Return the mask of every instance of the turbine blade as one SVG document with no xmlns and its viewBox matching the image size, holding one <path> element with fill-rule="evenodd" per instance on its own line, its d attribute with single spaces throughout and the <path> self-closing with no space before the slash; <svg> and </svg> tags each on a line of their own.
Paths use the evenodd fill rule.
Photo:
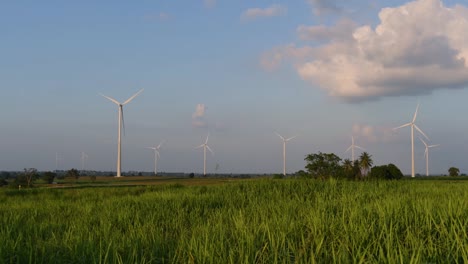
<svg viewBox="0 0 468 264">
<path fill-rule="evenodd" d="M 125 137 L 125 129 L 124 118 L 123 105 L 120 105 L 121 117 L 121 122 L 122 120 L 121 125 L 123 130 L 123 134 Z"/>
<path fill-rule="evenodd" d="M 427 147 L 428 147 L 427 143 L 424 141 L 423 140 L 421 137 L 418 137 L 423 144 Z"/>
<path fill-rule="evenodd" d="M 279 133 L 275 132 L 274 133 L 278 136 L 284 141 L 285 140 L 284 137 L 282 137 Z"/>
<path fill-rule="evenodd" d="M 413 123 L 414 123 L 417 117 L 417 115 L 419 107 L 419 103 L 418 102 L 416 110 L 414 114 L 414 116 L 412 122 Z"/>
<path fill-rule="evenodd" d="M 436 145 L 432 145 L 428 146 L 428 148 L 440 146 L 440 144 L 434 144 Z"/>
<path fill-rule="evenodd" d="M 121 105 L 119 104 L 121 103 L 116 100 L 110 97 L 104 95 L 100 93 L 99 92 L 100 95 L 113 102 L 118 105 Z"/>
<path fill-rule="evenodd" d="M 289 141 L 297 137 L 298 136 L 294 136 L 292 137 L 288 138 L 284 141 Z"/>
<path fill-rule="evenodd" d="M 424 157 L 426 157 L 428 153 L 428 149 L 427 146 L 424 153 Z"/>
<path fill-rule="evenodd" d="M 165 144 L 165 140 L 162 140 L 158 146 L 157 147 L 158 150 L 163 144 L 164 142 Z"/>
<path fill-rule="evenodd" d="M 416 125 L 414 123 L 414 127 L 428 140 L 430 140 L 426 134 Z"/>
<path fill-rule="evenodd" d="M 210 136 L 209 132 L 205 141 L 205 144 L 207 144 L 209 139 L 209 134 Z"/>
<path fill-rule="evenodd" d="M 142 89 L 136 93 L 125 101 L 122 105 L 124 105 L 130 102 L 131 101 L 142 92 L 143 92 L 144 89 Z"/>
<path fill-rule="evenodd" d="M 353 146 L 354 145 L 352 145 L 348 147 L 345 152 L 349 151 Z"/>
<path fill-rule="evenodd" d="M 392 129 L 395 130 L 408 126 L 409 126 L 413 123 L 408 123 L 406 124 L 405 124 L 395 128 Z"/>
<path fill-rule="evenodd" d="M 153 147 L 146 147 L 144 148 L 155 150 L 155 148 Z"/>
<path fill-rule="evenodd" d="M 213 155 L 214 153 L 208 145 L 206 145 L 206 147 Z"/>
<path fill-rule="evenodd" d="M 160 155 L 160 154 L 158 150 L 155 150 L 156 154 L 159 159 Z"/>
<path fill-rule="evenodd" d="M 195 147 L 195 149 L 196 149 L 200 148 L 204 146 L 204 144 L 200 144 L 202 145 Z"/>
<path fill-rule="evenodd" d="M 365 149 L 357 145 L 355 145 L 353 146 L 359 149 L 364 150 L 365 150 Z"/>
</svg>

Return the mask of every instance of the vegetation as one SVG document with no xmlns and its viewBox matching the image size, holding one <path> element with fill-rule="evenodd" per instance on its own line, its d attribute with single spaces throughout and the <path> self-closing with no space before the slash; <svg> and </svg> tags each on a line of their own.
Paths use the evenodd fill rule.
<svg viewBox="0 0 468 264">
<path fill-rule="evenodd" d="M 240 180 L 221 185 L 203 186 L 184 186 L 195 179 L 182 180 L 178 183 L 161 186 L 150 186 L 71 189 L 0 189 L 0 258 L 5 263 L 243 263 L 461 263 L 468 262 L 468 209 L 468 181 L 413 181 L 366 181 L 362 182 L 333 180 L 318 181 L 298 178 L 279 180 Z M 217 179 L 199 179 L 207 182 Z"/>
<path fill-rule="evenodd" d="M 49 184 L 53 183 L 54 180 L 57 176 L 57 174 L 53 172 L 49 171 L 42 173 L 42 178 L 45 182 Z"/>
<path fill-rule="evenodd" d="M 399 168 L 394 165 L 395 164 L 387 164 L 389 165 L 376 166 L 371 169 L 370 177 L 376 179 L 384 179 L 388 180 L 399 179 L 403 178 L 403 175 Z"/>
<path fill-rule="evenodd" d="M 448 169 L 449 175 L 450 176 L 458 176 L 460 172 L 461 171 L 457 168 L 455 167 L 451 167 Z"/>
</svg>

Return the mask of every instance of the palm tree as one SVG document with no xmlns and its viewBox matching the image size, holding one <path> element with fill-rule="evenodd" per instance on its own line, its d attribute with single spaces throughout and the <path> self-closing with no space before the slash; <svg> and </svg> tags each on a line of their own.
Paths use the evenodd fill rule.
<svg viewBox="0 0 468 264">
<path fill-rule="evenodd" d="M 353 162 L 349 159 L 345 159 L 342 164 L 343 170 L 345 174 L 345 177 L 351 179 L 355 176 L 353 171 L 354 169 Z"/>
<path fill-rule="evenodd" d="M 367 152 L 363 152 L 360 157 L 359 160 L 359 164 L 363 172 L 363 175 L 366 176 L 367 176 L 368 173 L 373 164 L 373 161 L 371 157 Z"/>
</svg>

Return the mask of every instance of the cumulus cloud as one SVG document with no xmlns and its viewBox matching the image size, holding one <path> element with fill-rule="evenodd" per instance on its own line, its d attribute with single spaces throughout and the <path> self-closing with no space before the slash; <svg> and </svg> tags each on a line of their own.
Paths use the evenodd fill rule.
<svg viewBox="0 0 468 264">
<path fill-rule="evenodd" d="M 279 63 L 286 58 L 292 59 L 299 75 L 302 79 L 322 88 L 331 96 L 339 97 L 347 101 L 361 101 L 377 99 L 386 96 L 416 95 L 427 94 L 437 89 L 464 87 L 468 85 L 468 19 L 468 8 L 463 6 L 445 7 L 440 0 L 418 0 L 393 8 L 383 8 L 379 14 L 380 23 L 374 28 L 368 25 L 357 27 L 348 22 L 342 22 L 330 27 L 320 26 L 310 27 L 302 26 L 298 28 L 299 37 L 305 40 L 326 41 L 323 45 L 308 46 L 307 59 L 293 57 L 306 48 L 294 46 L 275 48 L 276 54 L 269 52 L 274 58 L 270 61 Z"/>
<path fill-rule="evenodd" d="M 192 115 L 192 125 L 195 127 L 207 127 L 207 124 L 205 116 L 205 112 L 206 108 L 204 104 L 197 104 L 195 110 L 195 111 Z"/>
<path fill-rule="evenodd" d="M 348 19 L 339 20 L 335 26 L 331 26 L 320 25 L 312 26 L 300 25 L 297 29 L 297 33 L 300 39 L 302 40 L 318 42 L 343 41 L 348 41 L 353 38 L 351 33 L 357 28 L 357 24 L 353 21 Z"/>
<path fill-rule="evenodd" d="M 245 11 L 241 14 L 241 20 L 243 21 L 247 21 L 252 20 L 263 17 L 269 17 L 280 16 L 286 14 L 287 10 L 287 8 L 283 6 L 276 4 L 275 4 L 271 6 L 263 9 L 261 8 L 250 8 Z"/>
<path fill-rule="evenodd" d="M 210 8 L 214 8 L 216 6 L 217 2 L 217 0 L 204 0 L 203 2 L 205 7 Z"/>
<path fill-rule="evenodd" d="M 364 139 L 366 141 L 370 143 L 383 142 L 388 142 L 394 139 L 393 134 L 394 136 L 394 130 L 393 132 L 392 128 L 379 126 L 375 126 L 363 124 L 354 124 L 352 128 L 352 132 L 355 137 L 358 138 Z"/>
</svg>

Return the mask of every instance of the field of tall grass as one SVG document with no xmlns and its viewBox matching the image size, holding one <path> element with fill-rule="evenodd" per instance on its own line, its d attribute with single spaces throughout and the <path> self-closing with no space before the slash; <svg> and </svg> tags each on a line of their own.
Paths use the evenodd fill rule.
<svg viewBox="0 0 468 264">
<path fill-rule="evenodd" d="M 275 180 L 262 179 L 206 186 L 185 186 L 181 184 L 154 186 L 45 189 L 0 189 L 0 262 L 7 263 L 269 263 L 468 263 L 468 181 L 412 181 L 376 182 L 327 181 L 288 179 Z"/>
</svg>

